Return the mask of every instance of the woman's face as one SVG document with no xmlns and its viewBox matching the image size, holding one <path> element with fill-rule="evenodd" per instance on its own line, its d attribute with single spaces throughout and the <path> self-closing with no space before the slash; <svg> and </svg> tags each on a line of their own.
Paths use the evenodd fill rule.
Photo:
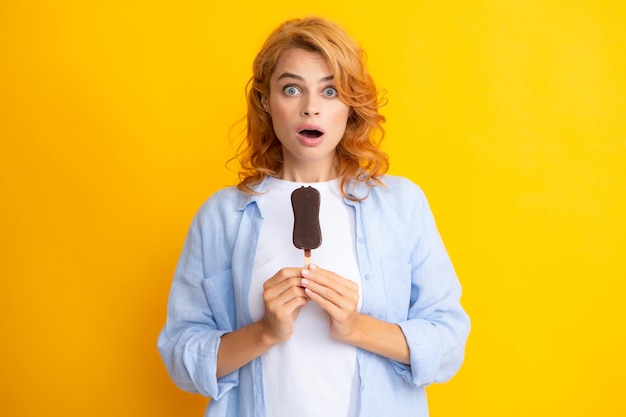
<svg viewBox="0 0 626 417">
<path fill-rule="evenodd" d="M 283 155 L 283 178 L 298 181 L 320 181 L 336 178 L 335 149 L 342 138 L 345 131 L 350 108 L 339 99 L 337 91 L 334 86 L 333 74 L 327 61 L 320 53 L 294 48 L 283 52 L 270 79 L 270 94 L 262 102 L 271 116 L 275 133 L 282 145 Z M 303 173 L 324 178 L 291 178 L 295 172 L 295 177 L 301 177 Z"/>
</svg>

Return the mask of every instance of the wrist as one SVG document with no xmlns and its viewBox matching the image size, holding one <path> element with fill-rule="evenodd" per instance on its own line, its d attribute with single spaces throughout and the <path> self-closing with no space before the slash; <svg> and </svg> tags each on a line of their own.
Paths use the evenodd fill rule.
<svg viewBox="0 0 626 417">
<path fill-rule="evenodd" d="M 360 313 L 355 315 L 354 324 L 350 327 L 350 331 L 337 335 L 336 339 L 344 343 L 352 345 L 357 347 L 361 347 L 365 339 L 365 334 L 364 332 L 367 324 L 363 322 L 367 320 L 368 316 Z"/>
<path fill-rule="evenodd" d="M 277 345 L 285 341 L 287 339 L 282 339 L 276 336 L 269 325 L 268 326 L 264 319 L 262 319 L 255 323 L 258 327 L 258 343 L 264 350 L 268 350 Z"/>
<path fill-rule="evenodd" d="M 365 314 L 358 314 L 356 324 L 352 332 L 346 335 L 344 342 L 394 360 L 404 363 L 410 363 L 410 351 L 405 337 L 399 325 L 383 321 Z"/>
</svg>

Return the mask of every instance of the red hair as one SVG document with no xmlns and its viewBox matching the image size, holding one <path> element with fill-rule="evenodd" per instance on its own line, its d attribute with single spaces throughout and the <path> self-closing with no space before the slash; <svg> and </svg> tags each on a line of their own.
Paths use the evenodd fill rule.
<svg viewBox="0 0 626 417">
<path fill-rule="evenodd" d="M 239 189 L 249 193 L 255 193 L 251 187 L 270 175 L 276 175 L 282 168 L 283 160 L 281 144 L 275 134 L 269 114 L 265 112 L 262 102 L 263 97 L 269 97 L 270 79 L 283 52 L 292 48 L 299 48 L 312 52 L 319 52 L 327 59 L 334 76 L 334 80 L 340 99 L 351 108 L 344 135 L 336 149 L 336 153 L 342 193 L 348 198 L 355 200 L 360 198 L 346 196 L 346 183 L 352 179 L 373 186 L 381 183 L 380 178 L 389 169 L 388 156 L 378 147 L 385 134 L 382 125 L 386 119 L 378 112 L 383 103 L 372 78 L 365 67 L 365 53 L 338 25 L 323 19 L 312 17 L 287 21 L 272 32 L 265 42 L 253 63 L 253 75 L 247 84 L 248 108 L 245 142 L 239 148 L 238 155 L 241 165 Z"/>
</svg>

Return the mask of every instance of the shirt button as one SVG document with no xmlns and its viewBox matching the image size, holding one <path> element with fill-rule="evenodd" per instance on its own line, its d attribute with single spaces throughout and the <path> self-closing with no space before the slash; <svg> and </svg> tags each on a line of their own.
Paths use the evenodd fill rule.
<svg viewBox="0 0 626 417">
<path fill-rule="evenodd" d="M 363 238 L 359 238 L 358 240 L 359 244 L 364 244 L 364 239 Z"/>
<path fill-rule="evenodd" d="M 366 274 L 364 278 L 365 278 L 366 281 L 369 281 L 371 277 L 370 274 Z"/>
</svg>

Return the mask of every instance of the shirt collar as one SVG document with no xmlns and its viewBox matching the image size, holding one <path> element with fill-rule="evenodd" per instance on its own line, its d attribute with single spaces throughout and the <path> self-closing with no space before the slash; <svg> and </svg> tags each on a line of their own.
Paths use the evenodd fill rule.
<svg viewBox="0 0 626 417">
<path fill-rule="evenodd" d="M 255 203 L 260 196 L 257 194 L 253 194 L 245 192 L 240 192 L 239 199 L 237 203 L 237 211 L 243 211 L 250 203 Z M 263 193 L 267 191 L 267 187 L 268 177 L 266 176 L 261 182 L 257 184 L 249 187 L 257 193 Z"/>
<path fill-rule="evenodd" d="M 267 191 L 268 185 L 268 175 L 261 182 L 250 187 L 258 194 L 252 194 L 244 192 L 240 193 L 239 200 L 237 204 L 237 211 L 243 211 L 250 203 L 255 203 L 261 195 Z M 347 195 L 351 197 L 367 198 L 370 191 L 370 187 L 362 181 L 358 181 L 351 179 L 346 184 Z M 356 202 L 346 198 L 343 200 L 350 205 L 355 205 Z"/>
</svg>

